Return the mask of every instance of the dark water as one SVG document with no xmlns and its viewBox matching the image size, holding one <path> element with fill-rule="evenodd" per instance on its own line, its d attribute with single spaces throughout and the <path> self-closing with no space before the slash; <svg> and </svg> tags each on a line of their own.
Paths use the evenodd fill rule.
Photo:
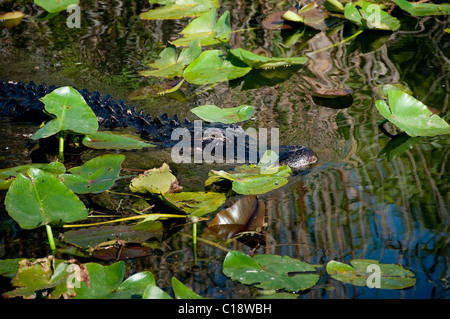
<svg viewBox="0 0 450 319">
<path fill-rule="evenodd" d="M 213 104 L 224 107 L 251 104 L 256 108 L 255 119 L 249 126 L 280 129 L 281 143 L 306 145 L 317 152 L 321 161 L 309 174 L 295 177 L 284 187 L 261 196 L 266 204 L 266 243 L 257 253 L 287 255 L 313 264 L 324 265 L 331 260 L 346 262 L 356 258 L 376 259 L 383 263 L 400 264 L 416 273 L 417 282 L 413 287 L 402 290 L 378 290 L 344 284 L 327 277 L 322 267 L 320 282 L 298 298 L 408 298 L 445 299 L 449 297 L 449 162 L 450 152 L 448 136 L 415 139 L 404 153 L 394 158 L 379 155 L 390 139 L 376 126 L 382 118 L 375 106 L 377 85 L 399 82 L 410 87 L 415 97 L 436 110 L 449 122 L 450 66 L 450 35 L 441 31 L 450 25 L 447 17 L 402 20 L 402 32 L 371 34 L 371 40 L 389 39 L 378 47 L 363 37 L 354 42 L 313 53 L 345 39 L 345 29 L 329 36 L 324 32 L 311 32 L 291 47 L 284 44 L 283 34 L 261 28 L 261 20 L 269 13 L 290 7 L 273 1 L 224 1 L 220 10 L 230 10 L 233 30 L 253 29 L 232 34 L 230 44 L 262 55 L 287 56 L 308 55 L 309 62 L 284 82 L 276 85 L 245 89 L 244 84 L 222 83 L 208 89 L 188 85 L 182 86 L 187 100 L 177 101 L 163 97 L 153 97 L 134 103 L 152 114 L 179 114 L 194 118 L 188 110 L 198 105 Z M 189 20 L 161 21 L 141 21 L 137 14 L 150 8 L 146 1 L 83 1 L 81 29 L 68 29 L 65 24 L 66 14 L 62 13 L 49 21 L 37 22 L 42 12 L 33 6 L 19 2 L 13 7 L 5 4 L 6 9 L 20 10 L 30 14 L 17 28 L 0 30 L 0 78 L 4 80 L 42 82 L 81 87 L 112 94 L 115 98 L 125 98 L 137 88 L 161 82 L 157 79 L 140 77 L 137 72 L 146 68 L 145 64 L 155 60 L 167 41 L 175 39 Z M 197 250 L 199 267 L 195 269 L 191 238 L 176 235 L 169 242 L 171 249 L 161 257 L 141 258 L 127 262 L 128 275 L 145 269 L 153 272 L 161 288 L 170 288 L 170 277 L 175 276 L 199 294 L 214 298 L 258 298 L 260 290 L 233 282 L 221 273 L 224 252 L 200 242 Z M 0 258 L 42 257 L 48 254 L 44 231 L 21 231 L 3 215 L 1 227 Z M 214 166 L 170 164 L 170 152 L 127 152 L 125 166 L 146 169 L 168 162 L 186 190 L 202 190 L 208 171 Z M 33 133 L 37 127 L 4 122 L 1 127 L 0 140 L 1 168 L 29 162 L 24 134 Z M 354 90 L 352 107 L 337 109 L 323 107 L 314 103 L 310 92 L 318 88 L 341 88 Z M 249 252 L 249 247 L 236 242 L 228 248 Z"/>
</svg>

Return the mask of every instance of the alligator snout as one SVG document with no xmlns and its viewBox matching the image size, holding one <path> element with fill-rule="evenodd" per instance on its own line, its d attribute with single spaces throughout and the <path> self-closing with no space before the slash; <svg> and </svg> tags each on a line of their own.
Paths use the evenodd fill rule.
<svg viewBox="0 0 450 319">
<path fill-rule="evenodd" d="M 305 169 L 310 167 L 318 161 L 318 157 L 314 151 L 306 147 L 300 146 L 289 146 L 286 151 L 282 151 L 279 159 L 280 165 L 287 165 L 293 170 L 298 170 Z"/>
</svg>

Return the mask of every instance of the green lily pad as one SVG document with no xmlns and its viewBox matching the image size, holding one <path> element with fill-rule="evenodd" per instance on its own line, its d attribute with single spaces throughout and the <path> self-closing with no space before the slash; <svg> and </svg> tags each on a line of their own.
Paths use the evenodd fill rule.
<svg viewBox="0 0 450 319">
<path fill-rule="evenodd" d="M 13 278 L 17 272 L 19 270 L 20 266 L 19 262 L 23 260 L 25 258 L 15 258 L 13 259 L 8 259 L 0 260 L 0 275 L 5 276 L 11 278 Z M 31 260 L 29 261 L 33 261 L 35 260 Z"/>
<path fill-rule="evenodd" d="M 155 279 L 152 273 L 147 271 L 143 271 L 135 274 L 129 277 L 119 285 L 117 289 L 112 292 L 108 297 L 108 299 L 143 299 L 144 292 L 149 285 L 155 285 Z"/>
<path fill-rule="evenodd" d="M 324 31 L 328 29 L 327 25 L 326 20 L 329 16 L 329 12 L 322 12 L 316 2 L 312 2 L 307 4 L 299 9 L 296 13 L 301 20 L 302 23 L 314 29 Z M 282 16 L 286 16 L 286 12 L 285 14 Z"/>
<path fill-rule="evenodd" d="M 401 133 L 392 138 L 379 153 L 378 157 L 386 156 L 389 161 L 393 160 L 398 157 L 402 155 L 406 151 L 412 149 L 416 144 L 422 141 L 426 137 L 411 137 L 405 133 Z"/>
<path fill-rule="evenodd" d="M 437 4 L 429 3 L 425 3 L 411 2 L 404 0 L 393 0 L 401 9 L 406 11 L 413 16 L 422 16 L 441 15 L 445 15 L 450 14 L 450 4 L 446 3 Z"/>
<path fill-rule="evenodd" d="M 163 4 L 164 6 L 150 10 L 146 12 L 140 14 L 140 19 L 179 19 L 183 17 L 194 17 L 206 12 L 214 8 L 218 8 L 220 5 L 218 0 L 163 0 L 165 1 L 157 0 L 149 0 L 150 3 L 154 3 Z"/>
<path fill-rule="evenodd" d="M 172 286 L 174 293 L 176 299 L 202 299 L 204 298 L 194 292 L 189 288 L 186 286 L 176 278 L 172 276 Z"/>
<path fill-rule="evenodd" d="M 178 182 L 176 177 L 172 173 L 169 166 L 165 162 L 160 168 L 156 168 L 148 170 L 141 174 L 137 177 L 132 180 L 129 187 L 132 192 L 140 193 L 144 193 L 149 192 L 155 194 L 164 194 L 170 191 L 174 188 L 178 188 Z"/>
<path fill-rule="evenodd" d="M 243 76 L 252 70 L 252 68 L 238 60 L 233 56 L 228 55 L 224 60 L 222 50 L 208 50 L 202 52 L 199 57 L 190 64 L 185 70 L 183 74 L 184 78 L 190 83 L 200 85 L 221 82 L 238 78 Z"/>
<path fill-rule="evenodd" d="M 39 163 L 33 164 L 28 164 L 0 170 L 0 189 L 8 189 L 10 185 L 16 176 L 20 174 L 20 173 L 25 174 L 29 168 L 37 168 L 57 176 L 66 172 L 66 167 L 60 162 L 50 162 L 52 163 L 37 164 Z"/>
<path fill-rule="evenodd" d="M 88 280 L 88 277 L 81 267 L 69 261 L 56 260 L 52 255 L 51 257 L 39 259 L 34 261 L 22 258 L 17 264 L 17 271 L 12 279 L 11 284 L 17 288 L 12 291 L 5 293 L 1 296 L 9 298 L 15 297 L 36 298 L 36 291 L 43 291 L 48 290 L 48 299 L 57 299 L 63 297 L 67 298 L 74 295 L 73 287 L 69 287 L 68 282 L 78 274 L 74 272 L 78 271 L 79 280 Z"/>
<path fill-rule="evenodd" d="M 255 69 L 263 69 L 279 67 L 285 67 L 295 65 L 300 65 L 304 64 L 309 60 L 305 57 L 300 57 L 282 58 L 272 57 L 272 58 L 260 56 L 249 51 L 239 48 L 230 50 L 231 54 L 232 54 L 239 59 L 251 67 Z"/>
<path fill-rule="evenodd" d="M 326 269 L 327 272 L 332 278 L 345 283 L 349 283 L 358 286 L 370 286 L 371 288 L 394 289 L 403 289 L 414 285 L 416 281 L 414 273 L 401 267 L 403 266 L 392 264 L 380 264 L 377 260 L 355 259 L 350 262 L 352 266 L 335 261 L 331 261 L 327 264 Z M 376 274 L 374 270 L 379 269 L 379 287 L 377 287 L 372 278 Z"/>
<path fill-rule="evenodd" d="M 82 134 L 86 134 L 95 133 L 98 129 L 98 121 L 95 114 L 85 101 L 81 94 L 75 89 L 65 86 L 56 89 L 42 98 L 41 100 L 45 105 L 45 111 L 57 117 L 50 121 L 36 132 L 30 139 L 38 139 L 48 137 L 57 133 L 60 131 L 69 131 Z"/>
<path fill-rule="evenodd" d="M 204 298 L 195 293 L 176 278 L 172 276 L 172 286 L 175 297 L 175 299 L 204 299 Z M 150 284 L 146 289 L 143 296 L 143 299 L 172 299 L 172 297 L 165 292 L 155 284 Z"/>
<path fill-rule="evenodd" d="M 282 16 L 283 19 L 286 20 L 294 22 L 302 22 L 305 20 L 296 13 L 292 11 L 288 10 Z"/>
<path fill-rule="evenodd" d="M 206 187 L 222 179 L 230 180 L 232 183 L 232 189 L 237 193 L 247 195 L 254 195 L 266 193 L 287 184 L 288 178 L 292 172 L 289 166 L 273 166 L 274 161 L 274 157 L 269 154 L 273 154 L 278 158 L 273 151 L 267 151 L 257 165 L 252 164 L 239 166 L 232 171 L 228 172 L 222 170 L 220 171 L 210 170 L 208 179 L 204 182 Z"/>
<path fill-rule="evenodd" d="M 327 23 L 326 21 L 329 16 L 329 12 L 322 12 L 316 3 L 317 2 L 312 2 L 298 9 L 298 7 L 294 7 L 286 11 L 276 12 L 270 14 L 264 19 L 262 23 L 265 28 L 272 29 L 289 29 L 294 28 L 298 26 L 302 26 L 306 25 L 314 29 L 324 31 L 328 29 Z"/>
<path fill-rule="evenodd" d="M 136 149 L 140 149 L 148 147 L 154 147 L 154 145 L 150 144 L 139 138 L 133 135 L 127 134 L 118 134 L 111 132 L 95 132 L 97 133 L 88 134 L 83 138 L 82 143 L 87 147 L 98 149 L 118 149 L 127 150 Z"/>
<path fill-rule="evenodd" d="M 186 97 L 183 92 L 179 90 L 185 80 L 181 78 L 181 80 L 177 79 L 169 82 L 156 84 L 151 86 L 144 87 L 137 89 L 131 93 L 128 97 L 129 100 L 144 100 L 154 96 L 164 96 L 174 99 L 178 101 L 186 101 Z"/>
<path fill-rule="evenodd" d="M 328 11 L 335 12 L 343 13 L 344 11 L 344 5 L 340 2 L 337 0 L 327 0 L 324 2 L 324 6 Z"/>
<path fill-rule="evenodd" d="M 242 105 L 237 107 L 229 108 L 224 108 L 222 109 L 214 105 L 203 105 L 198 107 L 191 109 L 191 112 L 195 114 L 203 120 L 209 122 L 218 122 L 228 124 L 236 123 L 245 121 L 250 120 L 254 113 L 254 107 L 247 105 Z"/>
<path fill-rule="evenodd" d="M 353 22 L 360 27 L 364 29 L 372 29 L 394 31 L 398 30 L 400 27 L 400 21 L 396 18 L 383 11 L 380 5 L 364 1 L 356 3 L 347 3 L 344 10 L 344 14 L 347 19 Z"/>
<path fill-rule="evenodd" d="M 79 194 L 96 193 L 104 192 L 114 185 L 115 181 L 119 178 L 119 173 L 121 169 L 121 165 L 126 156 L 122 155 L 116 155 L 108 154 L 91 159 L 81 166 L 72 168 L 67 171 L 72 174 L 61 174 L 59 177 L 67 187 L 68 187 L 74 192 Z"/>
<path fill-rule="evenodd" d="M 427 106 L 410 95 L 398 90 L 389 90 L 388 95 L 389 105 L 383 100 L 379 100 L 375 103 L 379 111 L 384 117 L 411 136 L 432 136 L 444 134 L 450 134 L 450 126 L 446 121 L 430 111 Z"/>
<path fill-rule="evenodd" d="M 82 201 L 56 177 L 51 174 L 36 168 L 30 168 L 27 172 L 27 176 L 19 174 L 11 184 L 5 199 L 5 206 L 10 216 L 24 229 L 33 229 L 46 224 L 64 222 L 68 223 L 87 218 L 87 210 Z"/>
<path fill-rule="evenodd" d="M 227 11 L 218 19 L 216 24 L 217 13 L 217 9 L 212 9 L 194 20 L 184 29 L 180 32 L 184 37 L 171 42 L 176 46 L 190 46 L 193 40 L 199 40 L 202 46 L 206 46 L 216 44 L 222 42 L 228 42 L 230 33 L 231 33 L 230 16 L 229 11 Z"/>
<path fill-rule="evenodd" d="M 75 288 L 76 295 L 75 299 L 102 299 L 107 298 L 117 289 L 118 289 L 125 275 L 125 265 L 123 261 L 118 262 L 108 266 L 103 266 L 96 263 L 87 263 L 85 265 L 89 274 L 90 280 L 89 287 L 85 282 L 81 282 L 79 286 Z"/>
<path fill-rule="evenodd" d="M 79 4 L 79 0 L 57 0 L 59 1 L 51 0 L 34 0 L 34 3 L 40 6 L 50 13 L 54 13 L 66 10 L 69 6 L 74 4 L 78 5 Z"/>
<path fill-rule="evenodd" d="M 140 74 L 144 76 L 165 77 L 163 78 L 181 77 L 183 73 L 184 68 L 188 65 L 198 57 L 202 51 L 201 45 L 199 40 L 193 40 L 190 45 L 189 48 L 185 48 L 181 51 L 179 56 L 178 56 L 176 47 L 170 43 L 160 54 L 158 60 L 148 66 L 153 68 L 154 70 L 141 71 Z"/>
<path fill-rule="evenodd" d="M 0 15 L 0 27 L 2 27 L 11 28 L 20 24 L 25 14 L 23 12 L 19 11 L 14 11 L 16 12 L 12 12 L 2 13 Z"/>
<path fill-rule="evenodd" d="M 155 284 L 153 285 L 149 285 L 144 292 L 142 299 L 171 299 L 173 298 Z"/>
<path fill-rule="evenodd" d="M 290 273 L 315 272 L 315 268 L 309 264 L 287 256 L 271 255 L 255 255 L 253 258 L 241 252 L 235 251 L 231 251 L 226 255 L 223 265 L 223 273 L 232 279 L 248 285 L 255 284 L 255 287 L 266 289 L 284 289 L 288 291 L 299 291 L 308 289 L 314 286 L 319 281 L 319 275 L 315 274 L 296 274 L 291 277 Z"/>
<path fill-rule="evenodd" d="M 409 88 L 404 85 L 400 83 L 392 83 L 388 84 L 380 85 L 375 88 L 376 92 L 380 94 L 382 96 L 387 98 L 388 96 L 388 92 L 391 90 L 397 90 L 401 91 L 410 95 L 414 94 L 413 93 Z"/>
<path fill-rule="evenodd" d="M 163 198 L 173 205 L 187 214 L 193 216 L 199 217 L 216 210 L 222 206 L 225 202 L 226 198 L 225 194 L 221 193 L 211 192 L 181 192 L 179 193 L 167 193 L 163 195 Z"/>
</svg>

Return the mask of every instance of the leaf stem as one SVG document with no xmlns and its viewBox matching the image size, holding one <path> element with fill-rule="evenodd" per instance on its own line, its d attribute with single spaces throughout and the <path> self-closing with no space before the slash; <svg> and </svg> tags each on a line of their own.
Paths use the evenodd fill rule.
<svg viewBox="0 0 450 319">
<path fill-rule="evenodd" d="M 56 250 L 56 248 L 52 231 L 51 226 L 47 224 L 46 226 L 45 224 L 48 240 L 49 244 L 52 251 Z"/>
<path fill-rule="evenodd" d="M 58 159 L 62 162 L 64 162 L 64 132 L 61 131 L 59 134 L 59 150 Z"/>
<path fill-rule="evenodd" d="M 203 238 L 199 237 L 201 238 L 198 238 L 199 241 L 205 243 L 209 245 L 217 248 L 220 249 L 225 252 L 230 252 L 230 249 L 227 248 L 219 244 L 207 239 Z M 192 237 L 192 235 L 184 233 L 180 233 L 180 235 L 193 238 Z"/>
<path fill-rule="evenodd" d="M 194 222 L 193 225 L 193 244 L 196 245 L 197 243 L 197 222 Z"/>
<path fill-rule="evenodd" d="M 107 221 L 94 223 L 80 224 L 69 224 L 63 225 L 63 228 L 78 227 L 84 227 L 101 225 L 111 223 L 134 220 L 139 219 L 145 219 L 145 218 L 154 216 L 156 219 L 171 218 L 186 218 L 186 215 L 166 214 L 161 214 L 155 213 L 157 214 L 149 214 L 139 215 L 122 218 Z M 100 217 L 102 216 L 97 216 Z"/>
<path fill-rule="evenodd" d="M 344 43 L 356 37 L 364 31 L 361 29 L 354 34 L 343 40 L 339 42 L 334 44 L 327 47 L 325 47 L 315 51 L 307 53 L 307 55 L 311 55 L 317 53 L 327 50 Z"/>
</svg>

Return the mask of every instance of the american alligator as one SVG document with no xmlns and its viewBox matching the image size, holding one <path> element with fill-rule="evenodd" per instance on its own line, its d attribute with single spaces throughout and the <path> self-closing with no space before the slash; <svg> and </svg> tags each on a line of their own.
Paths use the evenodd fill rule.
<svg viewBox="0 0 450 319">
<path fill-rule="evenodd" d="M 192 135 L 194 131 L 194 124 L 188 120 L 180 121 L 176 115 L 170 118 L 165 114 L 153 118 L 142 110 L 136 111 L 135 106 L 128 106 L 121 100 L 114 100 L 108 93 L 105 97 L 100 93 L 95 91 L 91 92 L 85 89 L 77 89 L 96 115 L 100 125 L 111 129 L 121 127 L 132 127 L 137 130 L 144 139 L 159 143 L 166 147 L 173 147 L 178 141 L 171 138 L 174 129 L 181 128 L 187 129 Z M 11 118 L 18 121 L 41 122 L 49 119 L 48 115 L 43 112 L 45 104 L 38 100 L 58 87 L 54 85 L 50 85 L 30 83 L 0 81 L 0 116 Z M 317 162 L 317 156 L 311 149 L 301 146 L 279 146 L 279 159 L 281 165 L 288 165 L 294 170 L 302 170 L 309 167 Z M 231 128 L 236 132 L 244 132 L 240 126 L 235 124 L 229 125 L 216 123 L 212 124 L 203 124 L 201 129 L 215 128 L 224 133 L 227 128 Z"/>
</svg>

